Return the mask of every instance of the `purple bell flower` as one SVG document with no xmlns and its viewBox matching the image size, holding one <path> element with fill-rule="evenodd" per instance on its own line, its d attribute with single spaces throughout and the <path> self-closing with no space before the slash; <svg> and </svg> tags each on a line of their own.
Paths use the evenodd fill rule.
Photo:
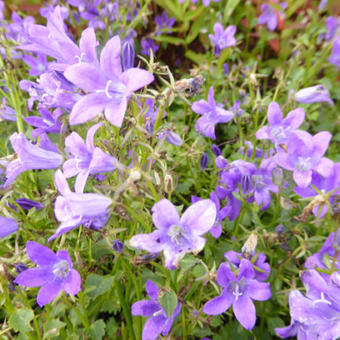
<svg viewBox="0 0 340 340">
<path fill-rule="evenodd" d="M 163 251 L 165 258 L 165 266 L 169 269 L 174 269 L 179 266 L 179 261 L 183 258 L 185 254 L 190 252 L 197 253 L 201 251 L 205 246 L 206 240 L 200 236 L 211 229 L 215 222 L 216 218 L 216 205 L 210 200 L 202 200 L 189 207 L 180 218 L 175 206 L 168 199 L 162 199 L 153 206 L 152 211 L 152 219 L 157 230 L 149 234 L 134 235 L 128 243 L 133 247 L 155 253 Z"/>
<path fill-rule="evenodd" d="M 268 283 L 260 282 L 255 279 L 255 272 L 252 263 L 246 259 L 242 259 L 237 272 L 232 271 L 230 267 L 225 263 L 221 264 L 217 272 L 217 282 L 223 289 L 221 295 L 207 302 L 204 306 L 204 313 L 211 315 L 216 315 L 224 313 L 232 305 L 235 316 L 242 326 L 248 330 L 250 330 L 255 326 L 256 320 L 256 312 L 254 304 L 252 300 L 263 301 L 268 300 L 271 296 L 270 284 Z"/>
<path fill-rule="evenodd" d="M 318 85 L 310 87 L 298 91 L 295 95 L 295 100 L 300 103 L 309 103 L 324 102 L 328 102 L 332 107 L 334 104 L 332 100 L 331 101 L 330 95 L 327 89 L 322 85 Z"/>
<path fill-rule="evenodd" d="M 195 127 L 197 131 L 205 136 L 210 138 L 214 140 L 216 139 L 215 132 L 215 125 L 218 123 L 225 123 L 229 121 L 233 118 L 233 114 L 231 111 L 227 111 L 220 107 L 220 105 L 215 102 L 214 96 L 214 92 L 213 87 L 210 87 L 208 97 L 208 101 L 202 100 L 197 101 L 192 104 L 192 110 L 196 113 L 202 115 L 197 121 Z"/>
<path fill-rule="evenodd" d="M 236 26 L 230 25 L 225 30 L 221 23 L 215 23 L 214 28 L 214 36 L 213 34 L 209 34 L 210 43 L 211 42 L 215 49 L 215 54 L 218 56 L 222 50 L 228 47 L 236 45 L 237 42 L 234 36 L 236 32 Z"/>
<path fill-rule="evenodd" d="M 141 315 L 146 317 L 150 317 L 146 322 L 144 326 L 142 336 L 142 340 L 156 340 L 160 334 L 166 336 L 169 332 L 175 319 L 179 315 L 181 308 L 181 303 L 178 301 L 177 305 L 173 312 L 171 316 L 167 315 L 167 314 L 161 306 L 159 301 L 160 293 L 158 288 L 152 280 L 148 280 L 146 284 L 146 290 L 148 295 L 151 300 L 144 300 L 138 301 L 133 304 L 131 308 L 131 312 L 133 316 Z"/>
<path fill-rule="evenodd" d="M 65 145 L 71 156 L 63 165 L 63 171 L 66 178 L 77 176 L 75 184 L 75 191 L 79 193 L 83 192 L 88 176 L 98 173 L 112 171 L 116 169 L 116 158 L 104 152 L 99 148 L 94 146 L 93 138 L 96 132 L 104 123 L 97 123 L 88 130 L 85 144 L 83 140 L 76 132 L 72 132 L 65 140 Z"/>
<path fill-rule="evenodd" d="M 67 68 L 64 74 L 67 79 L 83 90 L 89 93 L 76 102 L 71 112 L 69 121 L 71 125 L 80 124 L 90 120 L 104 111 L 105 116 L 110 123 L 121 128 L 126 111 L 129 98 L 135 91 L 151 83 L 154 79 L 153 75 L 148 71 L 137 68 L 130 68 L 122 73 L 121 60 L 121 44 L 119 36 L 115 36 L 109 40 L 101 51 L 100 62 L 100 68 L 96 65 L 85 62 L 78 63 Z"/>
<path fill-rule="evenodd" d="M 25 198 L 20 198 L 15 201 L 21 208 L 21 209 L 25 210 L 29 210 L 33 208 L 36 208 L 36 210 L 39 210 L 43 208 L 43 206 L 41 203 Z"/>
<path fill-rule="evenodd" d="M 23 134 L 14 133 L 10 138 L 10 141 L 14 150 L 17 154 L 18 158 L 14 160 L 9 163 L 6 169 L 6 175 L 7 179 L 3 187 L 5 187 L 12 183 L 16 179 L 19 174 L 28 170 L 39 169 L 54 169 L 58 167 L 62 164 L 62 156 L 58 153 L 47 150 L 32 144 L 26 138 Z"/>
<path fill-rule="evenodd" d="M 28 241 L 26 244 L 26 252 L 31 261 L 38 265 L 38 267 L 28 269 L 20 273 L 14 281 L 14 283 L 27 287 L 41 287 L 37 296 L 37 304 L 41 307 L 49 303 L 55 299 L 62 290 L 71 295 L 75 295 L 79 292 L 81 283 L 81 278 L 78 272 L 73 267 L 72 261 L 67 251 L 63 250 L 59 250 L 56 254 L 48 248 L 32 241 Z"/>
</svg>

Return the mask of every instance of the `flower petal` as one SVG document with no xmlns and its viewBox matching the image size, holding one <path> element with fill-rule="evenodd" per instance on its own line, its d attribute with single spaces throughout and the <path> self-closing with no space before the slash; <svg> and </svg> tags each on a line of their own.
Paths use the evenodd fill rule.
<svg viewBox="0 0 340 340">
<path fill-rule="evenodd" d="M 254 280 L 249 280 L 248 282 L 247 293 L 250 297 L 251 299 L 259 301 L 263 301 L 268 300 L 271 296 L 270 283 L 258 282 L 260 281 Z"/>
<path fill-rule="evenodd" d="M 106 44 L 101 52 L 100 59 L 100 64 L 102 69 L 108 78 L 118 77 L 122 72 L 121 63 L 121 56 L 120 58 L 121 50 L 121 43 L 120 39 L 118 35 L 116 35 L 109 40 Z"/>
<path fill-rule="evenodd" d="M 54 264 L 54 263 L 58 262 L 57 256 L 56 255 L 51 249 L 33 241 L 27 241 L 26 246 L 26 250 L 27 254 L 31 261 L 39 265 L 39 266 L 50 265 Z"/>
<path fill-rule="evenodd" d="M 70 272 L 68 279 L 65 282 L 63 286 L 64 290 L 69 294 L 71 295 L 75 295 L 80 291 L 81 285 L 81 278 L 78 272 L 74 269 L 73 268 Z"/>
<path fill-rule="evenodd" d="M 37 302 L 40 307 L 44 306 L 44 305 L 49 303 L 55 299 L 58 295 L 62 289 L 62 285 L 61 282 L 57 281 L 53 281 L 48 283 L 41 287 L 38 293 L 37 298 Z"/>
<path fill-rule="evenodd" d="M 171 225 L 175 225 L 179 223 L 180 222 L 180 218 L 178 213 L 175 207 L 170 201 L 166 199 L 162 199 L 162 200 L 154 204 L 154 205 L 151 210 L 153 222 L 156 228 L 160 230 L 167 230 Z"/>
<path fill-rule="evenodd" d="M 104 113 L 106 118 L 111 124 L 120 128 L 122 125 L 125 115 L 127 107 L 127 99 L 126 97 L 122 97 L 120 103 L 115 103 L 117 102 L 113 101 L 108 102 L 105 106 L 105 111 Z"/>
<path fill-rule="evenodd" d="M 132 315 L 136 316 L 137 315 L 148 316 L 152 315 L 157 312 L 161 310 L 160 304 L 155 302 L 156 301 L 148 300 L 142 300 L 134 303 L 131 307 L 131 311 Z"/>
<path fill-rule="evenodd" d="M 158 301 L 158 292 L 159 292 L 158 288 L 154 282 L 150 280 L 148 280 L 146 284 L 146 291 L 149 297 L 155 301 Z"/>
<path fill-rule="evenodd" d="M 256 318 L 256 312 L 255 307 L 251 299 L 246 295 L 241 295 L 243 296 L 238 297 L 238 299 L 234 301 L 233 305 L 233 309 L 235 316 L 242 326 L 248 330 L 250 330 L 255 326 Z"/>
<path fill-rule="evenodd" d="M 193 233 L 199 236 L 205 233 L 214 225 L 216 218 L 216 207 L 213 201 L 209 199 L 205 200 L 202 200 L 195 203 L 186 210 L 183 215 L 181 219 L 181 224 L 190 228 Z"/>
<path fill-rule="evenodd" d="M 270 125 L 276 125 L 281 124 L 283 116 L 282 112 L 278 103 L 274 102 L 271 102 L 268 107 L 268 113 L 267 111 L 268 121 Z"/>
<path fill-rule="evenodd" d="M 36 267 L 38 268 L 33 268 L 27 269 L 20 273 L 14 281 L 14 283 L 27 287 L 35 287 L 42 286 L 48 282 L 54 279 L 54 276 L 51 270 L 53 268 L 42 268 Z"/>
<path fill-rule="evenodd" d="M 158 336 L 159 335 L 160 335 L 165 326 L 167 320 L 163 315 L 159 315 L 150 318 L 147 320 L 144 326 L 142 334 L 142 340 L 156 340 Z"/>
<path fill-rule="evenodd" d="M 164 246 L 164 244 L 160 242 L 160 238 L 161 236 L 160 232 L 157 230 L 149 234 L 141 234 L 133 236 L 129 241 L 129 245 L 133 247 L 138 249 L 142 249 L 148 251 L 152 253 L 156 253 L 162 251 Z"/>
<path fill-rule="evenodd" d="M 125 84 L 127 91 L 127 96 L 131 95 L 131 94 L 139 89 L 144 87 L 154 81 L 154 76 L 148 71 L 142 69 L 136 68 L 130 68 L 122 74 L 121 78 L 123 83 Z"/>
<path fill-rule="evenodd" d="M 225 311 L 229 309 L 234 300 L 231 293 L 226 290 L 228 289 L 224 289 L 221 295 L 209 301 L 204 305 L 204 310 L 203 308 L 204 313 L 208 314 L 209 315 L 216 315 L 224 313 Z"/>
<path fill-rule="evenodd" d="M 7 218 L 2 216 L 0 216 L 0 238 L 6 237 L 7 236 L 13 233 L 18 229 L 18 225 L 16 221 L 15 220 L 11 218 Z"/>
<path fill-rule="evenodd" d="M 284 125 L 288 125 L 295 129 L 299 128 L 300 126 L 303 122 L 305 118 L 305 113 L 304 109 L 300 108 L 297 108 L 297 109 L 290 111 L 286 117 L 283 121 Z"/>
</svg>

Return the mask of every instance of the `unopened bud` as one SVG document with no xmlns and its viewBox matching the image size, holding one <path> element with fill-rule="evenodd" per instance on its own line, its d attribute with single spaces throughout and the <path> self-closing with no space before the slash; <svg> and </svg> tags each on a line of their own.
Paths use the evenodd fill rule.
<svg viewBox="0 0 340 340">
<path fill-rule="evenodd" d="M 116 253 L 117 252 L 121 253 L 124 247 L 124 243 L 122 242 L 118 239 L 117 239 L 113 241 L 113 249 Z"/>
<path fill-rule="evenodd" d="M 169 194 L 173 192 L 174 189 L 173 180 L 172 176 L 168 174 L 166 174 L 164 178 L 164 191 Z"/>
<path fill-rule="evenodd" d="M 128 39 L 123 45 L 122 48 L 122 58 L 123 70 L 125 71 L 131 68 L 133 68 L 134 64 L 135 54 L 133 40 Z"/>
<path fill-rule="evenodd" d="M 208 161 L 208 157 L 207 153 L 203 153 L 201 157 L 200 164 L 200 166 L 201 170 L 205 170 L 207 166 Z"/>
<path fill-rule="evenodd" d="M 283 181 L 283 170 L 280 168 L 278 167 L 274 169 L 272 173 L 272 178 L 273 184 L 277 185 L 278 186 L 282 185 Z"/>
<path fill-rule="evenodd" d="M 256 253 L 256 249 L 258 238 L 256 234 L 251 234 L 243 246 L 241 250 L 245 257 L 254 256 Z"/>
</svg>

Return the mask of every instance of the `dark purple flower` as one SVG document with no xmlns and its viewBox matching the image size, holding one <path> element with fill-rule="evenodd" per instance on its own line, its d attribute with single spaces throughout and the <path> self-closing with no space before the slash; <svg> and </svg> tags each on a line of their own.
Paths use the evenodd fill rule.
<svg viewBox="0 0 340 340">
<path fill-rule="evenodd" d="M 236 32 L 236 26 L 230 25 L 225 30 L 221 23 L 215 23 L 214 27 L 214 31 L 215 35 L 209 33 L 209 37 L 210 41 L 215 48 L 215 55 L 219 55 L 222 50 L 230 46 L 234 46 L 237 42 L 234 36 Z"/>
<path fill-rule="evenodd" d="M 89 193 L 76 193 L 71 191 L 66 179 L 60 170 L 57 170 L 55 174 L 55 185 L 62 196 L 58 196 L 55 202 L 54 211 L 56 218 L 61 223 L 54 234 L 48 239 L 50 241 L 75 228 L 81 224 L 86 223 L 90 220 L 96 219 L 105 220 L 108 208 L 112 203 L 111 199 L 101 194 Z"/>
<path fill-rule="evenodd" d="M 142 300 L 134 303 L 131 308 L 131 312 L 133 316 L 141 315 L 146 317 L 150 317 L 146 322 L 144 326 L 142 336 L 142 340 L 156 340 L 161 333 L 165 336 L 168 334 L 175 319 L 179 314 L 181 309 L 181 303 L 178 301 L 177 305 L 170 317 L 161 306 L 159 299 L 160 299 L 161 293 L 156 285 L 149 279 L 146 284 L 146 290 L 148 295 L 151 300 Z"/>
<path fill-rule="evenodd" d="M 268 110 L 267 114 L 269 126 L 265 126 L 259 129 L 256 133 L 256 139 L 268 139 L 272 140 L 275 145 L 282 144 L 286 143 L 290 136 L 292 132 L 300 126 L 303 122 L 305 117 L 305 113 L 302 108 L 298 108 L 294 110 L 289 112 L 286 118 L 283 118 L 283 114 L 278 103 L 274 102 L 271 102 L 268 107 Z"/>
<path fill-rule="evenodd" d="M 15 201 L 21 208 L 21 209 L 25 210 L 29 210 L 33 208 L 36 208 L 36 210 L 39 210 L 43 208 L 43 206 L 41 203 L 25 198 L 20 198 Z"/>
<path fill-rule="evenodd" d="M 160 35 L 163 33 L 170 33 L 170 31 L 165 31 L 165 29 L 170 28 L 174 25 L 175 21 L 175 18 L 172 17 L 170 18 L 169 19 L 165 11 L 160 15 L 156 15 L 154 19 L 154 21 L 156 25 L 156 32 L 155 30 L 156 35 Z"/>
<path fill-rule="evenodd" d="M 24 263 L 20 262 L 21 263 L 18 263 L 15 267 L 16 270 L 18 274 L 19 274 L 24 271 L 28 269 L 28 268 Z"/>
<path fill-rule="evenodd" d="M 335 65 L 339 68 L 340 68 L 340 36 L 334 40 L 333 45 L 332 53 L 329 59 L 329 62 Z"/>
<path fill-rule="evenodd" d="M 150 56 L 150 51 L 151 49 L 154 55 L 156 53 L 159 48 L 159 46 L 155 44 L 155 43 L 152 38 L 143 38 L 141 41 L 141 48 L 142 46 L 141 54 L 148 56 Z"/>
<path fill-rule="evenodd" d="M 109 172 L 115 170 L 117 161 L 114 157 L 104 152 L 99 148 L 94 146 L 94 136 L 96 132 L 104 123 L 97 123 L 88 130 L 86 140 L 86 144 L 83 140 L 76 132 L 72 132 L 65 140 L 65 145 L 70 155 L 69 159 L 63 164 L 63 171 L 66 178 L 77 176 L 75 184 L 75 191 L 79 193 L 83 192 L 88 176 L 98 173 L 105 172 Z"/>
<path fill-rule="evenodd" d="M 13 233 L 18 229 L 18 225 L 16 221 L 15 220 L 11 218 L 7 218 L 2 216 L 0 216 L 0 238 L 6 237 L 7 236 Z"/>
<path fill-rule="evenodd" d="M 315 86 L 309 87 L 298 91 L 295 95 L 295 100 L 300 103 L 309 103 L 324 102 L 328 102 L 331 106 L 335 105 L 330 97 L 329 91 L 322 85 L 317 85 Z"/>
<path fill-rule="evenodd" d="M 227 111 L 220 107 L 220 105 L 215 103 L 214 96 L 214 92 L 213 87 L 210 87 L 208 97 L 208 101 L 202 100 L 197 101 L 192 104 L 192 110 L 196 113 L 202 115 L 197 121 L 195 126 L 197 131 L 205 136 L 210 138 L 214 140 L 216 139 L 215 132 L 215 125 L 218 123 L 225 123 L 229 121 L 233 118 L 233 114 L 231 111 Z"/>
<path fill-rule="evenodd" d="M 117 252 L 121 253 L 124 247 L 124 243 L 119 240 L 120 239 L 115 239 L 113 242 L 113 250 Z"/>
<path fill-rule="evenodd" d="M 5 187 L 12 183 L 16 179 L 19 174 L 28 170 L 37 169 L 54 169 L 58 167 L 62 164 L 62 156 L 58 153 L 47 150 L 32 144 L 26 138 L 23 134 L 14 133 L 10 138 L 10 141 L 14 150 L 17 154 L 18 158 L 14 160 L 9 163 L 6 169 L 6 175 L 7 179 L 4 185 Z"/>
<path fill-rule="evenodd" d="M 332 135 L 326 131 L 320 132 L 313 136 L 304 131 L 298 130 L 291 134 L 287 143 L 287 153 L 283 150 L 279 149 L 275 157 L 276 163 L 283 168 L 293 172 L 293 177 L 296 184 L 300 187 L 305 188 L 309 186 L 312 180 L 313 170 L 325 177 L 332 175 L 334 163 L 330 159 L 323 157 L 327 150 Z"/>
<path fill-rule="evenodd" d="M 37 296 L 37 304 L 41 307 L 49 303 L 55 299 L 62 290 L 71 295 L 75 295 L 79 292 L 81 283 L 81 278 L 78 272 L 73 267 L 72 261 L 67 251 L 63 250 L 58 250 L 56 254 L 48 248 L 32 241 L 28 241 L 26 244 L 26 252 L 31 261 L 38 265 L 38 267 L 28 269 L 20 273 L 14 281 L 17 284 L 27 287 L 41 287 Z"/>
<path fill-rule="evenodd" d="M 85 62 L 78 63 L 67 68 L 64 74 L 67 79 L 83 90 L 89 93 L 77 101 L 72 110 L 69 121 L 71 125 L 83 123 L 93 118 L 104 111 L 105 116 L 114 126 L 121 127 L 125 114 L 129 97 L 137 90 L 151 83 L 154 79 L 153 75 L 148 71 L 137 68 L 130 68 L 122 73 L 121 60 L 121 44 L 119 36 L 115 36 L 109 40 L 101 51 L 100 62 L 100 68 L 96 65 Z"/>
<path fill-rule="evenodd" d="M 207 166 L 208 161 L 208 157 L 207 153 L 203 153 L 201 157 L 200 164 L 200 166 L 201 170 L 205 170 Z"/>
<path fill-rule="evenodd" d="M 219 145 L 213 144 L 212 147 L 212 152 L 217 156 L 223 155 L 222 154 L 222 152 L 218 146 Z"/>
<path fill-rule="evenodd" d="M 234 112 L 234 114 L 238 117 L 242 116 L 244 112 L 244 111 L 240 106 L 241 104 L 239 100 L 237 100 L 230 109 L 230 111 Z"/>
<path fill-rule="evenodd" d="M 206 240 L 200 236 L 211 229 L 215 222 L 216 218 L 216 205 L 210 200 L 202 200 L 189 207 L 180 218 L 175 206 L 168 199 L 163 199 L 154 205 L 151 211 L 154 224 L 157 230 L 149 234 L 142 234 L 133 236 L 129 243 L 133 247 L 151 252 L 164 252 L 165 260 L 165 266 L 170 269 L 175 269 L 186 253 L 190 252 L 199 253 L 204 247 Z"/>
<path fill-rule="evenodd" d="M 252 263 L 246 259 L 242 259 L 237 272 L 232 271 L 227 264 L 223 263 L 220 266 L 217 272 L 217 282 L 223 289 L 221 295 L 207 302 L 204 307 L 204 312 L 209 315 L 216 315 L 224 313 L 232 305 L 235 316 L 242 326 L 248 330 L 250 330 L 255 326 L 256 318 L 256 312 L 254 304 L 252 300 L 262 301 L 267 300 L 271 297 L 270 284 L 268 283 L 260 282 L 255 279 L 255 273 Z"/>
</svg>

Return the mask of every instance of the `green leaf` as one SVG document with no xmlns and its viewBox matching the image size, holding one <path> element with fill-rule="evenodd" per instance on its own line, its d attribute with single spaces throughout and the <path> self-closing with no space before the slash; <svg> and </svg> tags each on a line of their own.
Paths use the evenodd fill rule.
<svg viewBox="0 0 340 340">
<path fill-rule="evenodd" d="M 67 324 L 57 319 L 51 319 L 53 320 L 49 320 L 44 327 L 45 332 L 44 333 L 44 337 L 47 339 L 49 339 L 54 336 L 58 336 L 61 328 L 63 327 Z"/>
<path fill-rule="evenodd" d="M 105 324 L 103 320 L 102 319 L 95 321 L 90 327 L 90 332 L 92 336 L 92 338 L 97 340 L 101 340 L 105 334 Z"/>
<path fill-rule="evenodd" d="M 9 326 L 18 332 L 28 332 L 32 330 L 32 327 L 30 326 L 30 322 L 34 317 L 33 311 L 30 309 L 26 308 L 23 308 L 16 310 L 14 314 L 13 313 L 9 319 Z"/>
<path fill-rule="evenodd" d="M 156 36 L 152 38 L 156 41 L 168 43 L 176 45 L 185 45 L 185 40 L 181 38 L 176 37 L 172 36 L 163 35 L 159 36 Z"/>
<path fill-rule="evenodd" d="M 105 293 L 110 289 L 113 284 L 114 278 L 113 276 L 101 276 L 96 274 L 92 274 L 88 276 L 88 277 L 85 284 L 85 292 L 89 297 L 94 299 L 94 298 Z"/>
<path fill-rule="evenodd" d="M 161 306 L 168 316 L 171 317 L 176 307 L 178 302 L 177 295 L 172 291 L 170 292 L 161 292 L 162 295 L 159 300 Z"/>
<path fill-rule="evenodd" d="M 228 22 L 229 16 L 230 18 L 232 14 L 237 5 L 239 4 L 240 0 L 229 0 L 225 8 L 224 13 L 224 18 L 223 20 L 225 23 Z"/>
</svg>

